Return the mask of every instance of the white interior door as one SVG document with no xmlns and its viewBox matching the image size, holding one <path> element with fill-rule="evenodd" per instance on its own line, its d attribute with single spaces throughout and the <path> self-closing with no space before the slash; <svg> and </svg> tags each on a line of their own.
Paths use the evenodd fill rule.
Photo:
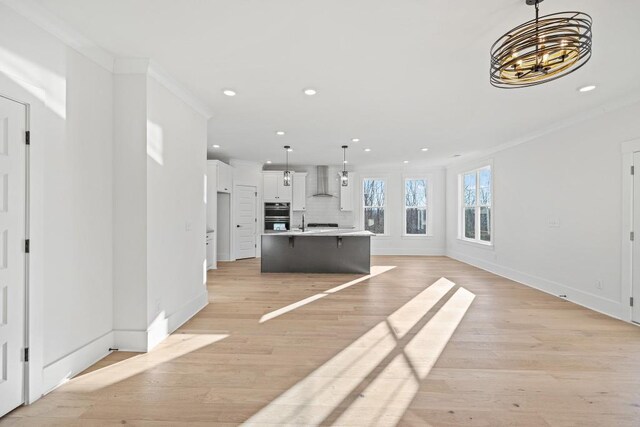
<svg viewBox="0 0 640 427">
<path fill-rule="evenodd" d="M 235 245 L 236 259 L 251 258 L 255 257 L 256 253 L 257 208 L 257 195 L 255 186 L 250 186 L 238 185 L 234 196 L 235 202 L 234 217 L 235 215 L 235 228 L 234 232 L 235 236 Z"/>
<path fill-rule="evenodd" d="M 635 236 L 633 242 L 633 255 L 632 278 L 633 283 L 632 290 L 633 305 L 632 310 L 632 320 L 640 324 L 640 152 L 635 152 L 633 157 L 633 162 L 635 170 L 633 177 L 633 228 Z"/>
<path fill-rule="evenodd" d="M 24 247 L 25 225 L 25 120 L 25 106 L 0 97 L 0 417 L 24 402 L 24 363 L 23 352 L 25 340 L 25 256 Z"/>
</svg>

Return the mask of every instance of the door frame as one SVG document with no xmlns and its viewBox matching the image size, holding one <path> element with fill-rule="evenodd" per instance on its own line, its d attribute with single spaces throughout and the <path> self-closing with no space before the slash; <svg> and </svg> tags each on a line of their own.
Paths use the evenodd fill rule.
<svg viewBox="0 0 640 427">
<path fill-rule="evenodd" d="M 255 205 L 255 211 L 256 225 L 254 237 L 254 258 L 258 258 L 257 242 L 258 230 L 259 232 L 258 223 L 259 216 L 258 214 L 260 210 L 258 200 L 258 185 L 242 184 L 234 184 L 233 186 L 232 209 L 232 226 L 231 225 L 232 233 L 232 256 L 234 260 L 239 259 L 236 252 L 238 247 L 236 240 L 236 228 L 233 224 L 237 223 L 236 222 L 236 214 L 237 214 L 235 205 L 238 194 L 239 187 L 249 187 L 254 189 L 256 202 Z"/>
<path fill-rule="evenodd" d="M 29 136 L 29 143 L 25 143 L 24 163 L 25 185 L 24 201 L 25 205 L 24 232 L 24 238 L 25 242 L 30 239 L 30 168 L 31 116 L 31 106 L 29 103 L 10 96 L 0 92 L 0 98 L 22 105 L 25 117 L 25 131 Z M 30 253 L 25 251 L 24 268 L 24 307 L 23 318 L 24 326 L 22 347 L 29 349 L 30 328 L 31 330 L 30 317 L 30 289 L 29 285 L 30 259 Z M 30 376 L 31 370 L 35 367 L 23 359 L 24 368 L 23 371 L 23 405 L 30 403 Z"/>
<path fill-rule="evenodd" d="M 623 320 L 637 324 L 640 320 L 633 321 L 633 308 L 630 304 L 630 299 L 633 294 L 633 243 L 630 238 L 630 231 L 635 233 L 634 239 L 640 238 L 640 224 L 635 231 L 633 219 L 634 215 L 634 175 L 631 174 L 631 168 L 634 164 L 633 158 L 635 152 L 640 152 L 640 138 L 621 142 L 622 163 L 622 213 L 621 242 L 621 306 L 620 315 Z M 636 165 L 638 170 L 634 170 L 634 174 L 640 174 L 640 165 Z M 640 304 L 640 301 L 634 301 L 634 304 Z"/>
</svg>

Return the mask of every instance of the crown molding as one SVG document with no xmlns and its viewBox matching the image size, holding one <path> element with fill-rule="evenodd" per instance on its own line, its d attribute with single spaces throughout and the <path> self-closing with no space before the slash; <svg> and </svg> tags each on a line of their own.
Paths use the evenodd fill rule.
<svg viewBox="0 0 640 427">
<path fill-rule="evenodd" d="M 150 69 L 150 63 L 149 59 L 145 58 L 116 58 L 113 63 L 113 73 L 118 75 L 127 74 L 148 74 Z"/>
<path fill-rule="evenodd" d="M 152 60 L 149 61 L 148 71 L 149 77 L 153 78 L 196 111 L 204 117 L 204 118 L 209 119 L 213 114 L 212 108 L 188 90 L 160 66 Z"/>
<path fill-rule="evenodd" d="M 487 149 L 475 152 L 468 156 L 464 156 L 456 160 L 451 161 L 445 165 L 447 169 L 485 158 L 499 152 L 527 143 L 570 127 L 572 126 L 627 107 L 640 103 L 640 92 L 634 92 L 629 95 L 581 113 L 577 114 L 543 129 L 523 136 Z"/>
<path fill-rule="evenodd" d="M 114 55 L 98 45 L 70 27 L 64 22 L 53 14 L 32 0 L 0 0 L 0 2 L 55 37 L 68 46 L 72 48 L 108 71 L 113 72 Z"/>
<path fill-rule="evenodd" d="M 176 79 L 151 60 L 143 58 L 119 58 L 114 54 L 103 48 L 77 31 L 33 0 L 0 0 L 0 3 L 5 5 L 61 41 L 87 58 L 113 74 L 142 74 L 146 73 L 157 81 L 207 119 L 212 116 L 212 108 L 206 103 L 190 92 Z"/>
</svg>

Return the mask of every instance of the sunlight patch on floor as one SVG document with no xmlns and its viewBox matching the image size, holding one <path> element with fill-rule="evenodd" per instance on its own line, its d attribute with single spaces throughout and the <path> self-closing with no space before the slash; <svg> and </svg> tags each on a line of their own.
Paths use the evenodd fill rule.
<svg viewBox="0 0 640 427">
<path fill-rule="evenodd" d="M 464 288 L 460 288 L 410 341 L 404 348 L 373 382 L 367 386 L 361 394 L 361 398 L 355 400 L 341 415 L 334 424 L 341 425 L 376 425 L 395 426 L 401 418 L 419 389 L 421 381 L 425 379 L 447 344 L 472 302 L 475 296 Z"/>
<path fill-rule="evenodd" d="M 396 268 L 395 266 L 372 266 L 370 274 L 340 285 L 292 304 L 286 306 L 263 315 L 259 321 L 260 324 L 273 319 L 324 297 L 328 295 L 342 290 L 362 282 L 366 280 Z"/>
<path fill-rule="evenodd" d="M 377 369 L 383 369 L 366 388 L 362 395 L 339 414 L 336 425 L 395 425 L 402 416 L 419 389 L 420 381 L 424 379 L 437 359 L 473 301 L 474 295 L 460 287 L 431 319 L 406 344 L 399 341 L 456 285 L 449 280 L 441 278 L 371 329 L 335 356 L 275 399 L 246 421 L 243 425 L 321 425 L 345 404 L 345 399 Z M 395 351 L 401 350 L 386 366 L 382 363 Z"/>
<path fill-rule="evenodd" d="M 138 355 L 97 370 L 72 378 L 60 390 L 66 392 L 92 392 L 112 385 L 142 373 L 157 366 L 222 340 L 228 336 L 227 334 L 185 334 L 177 333 L 171 335 L 153 350 L 148 353 Z"/>
</svg>

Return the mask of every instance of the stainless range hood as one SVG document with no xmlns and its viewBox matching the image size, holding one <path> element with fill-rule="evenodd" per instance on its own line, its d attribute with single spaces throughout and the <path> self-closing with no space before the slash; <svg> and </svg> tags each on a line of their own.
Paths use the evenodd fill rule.
<svg viewBox="0 0 640 427">
<path fill-rule="evenodd" d="M 316 194 L 313 194 L 313 197 L 335 197 L 329 193 L 329 167 L 325 165 L 316 166 L 317 178 L 317 189 Z"/>
</svg>

